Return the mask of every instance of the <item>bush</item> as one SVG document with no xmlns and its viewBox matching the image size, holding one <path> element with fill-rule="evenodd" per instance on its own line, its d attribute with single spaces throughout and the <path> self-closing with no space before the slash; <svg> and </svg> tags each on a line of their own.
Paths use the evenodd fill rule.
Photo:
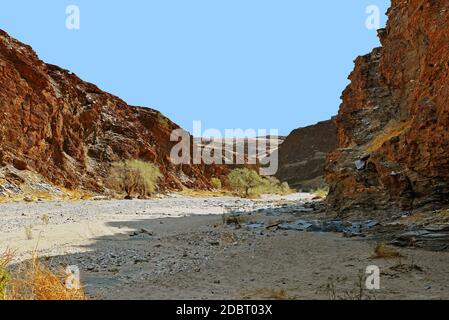
<svg viewBox="0 0 449 320">
<path fill-rule="evenodd" d="M 256 171 L 245 168 L 241 169 L 234 169 L 228 176 L 229 183 L 231 187 L 234 191 L 237 191 L 240 195 L 246 197 L 250 197 L 251 191 L 255 191 L 255 189 L 263 184 L 263 179 Z"/>
<path fill-rule="evenodd" d="M 222 184 L 220 179 L 214 177 L 214 178 L 211 179 L 211 183 L 214 188 L 216 189 L 220 189 L 222 188 Z"/>
<path fill-rule="evenodd" d="M 117 191 L 126 193 L 126 198 L 130 199 L 136 194 L 142 197 L 151 196 L 154 192 L 156 190 L 157 184 L 162 175 L 159 170 L 154 164 L 138 160 L 129 160 L 122 162 L 116 162 L 112 164 L 109 177 L 109 184 L 111 188 Z"/>
<path fill-rule="evenodd" d="M 274 177 L 263 177 L 259 175 L 256 171 L 245 168 L 243 169 L 236 169 L 231 172 L 228 177 L 229 183 L 232 189 L 238 192 L 241 196 L 248 197 L 257 197 L 263 194 L 288 194 L 293 192 L 289 186 L 286 182 L 282 183 Z"/>
</svg>

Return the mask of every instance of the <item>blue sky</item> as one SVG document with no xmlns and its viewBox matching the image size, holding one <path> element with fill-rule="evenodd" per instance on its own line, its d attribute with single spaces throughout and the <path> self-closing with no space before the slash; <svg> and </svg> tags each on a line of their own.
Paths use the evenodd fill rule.
<svg viewBox="0 0 449 320">
<path fill-rule="evenodd" d="M 192 130 L 192 121 L 201 120 L 205 128 L 229 129 L 236 128 L 275 128 L 285 135 L 295 128 L 327 119 L 337 113 L 342 91 L 348 83 L 347 77 L 353 67 L 353 61 L 358 55 L 365 54 L 379 44 L 375 31 L 365 27 L 367 5 L 378 5 L 381 10 L 381 25 L 387 21 L 384 14 L 391 2 L 387 0 L 334 0 L 311 1 L 289 0 L 74 0 L 43 0 L 39 1 L 15 0 L 2 3 L 0 14 L 0 28 L 33 47 L 44 61 L 69 69 L 85 80 L 96 84 L 103 89 L 119 96 L 132 105 L 150 106 L 157 109 L 188 130 Z M 69 30 L 65 27 L 66 7 L 72 4 L 78 5 L 81 12 L 81 30 Z"/>
</svg>

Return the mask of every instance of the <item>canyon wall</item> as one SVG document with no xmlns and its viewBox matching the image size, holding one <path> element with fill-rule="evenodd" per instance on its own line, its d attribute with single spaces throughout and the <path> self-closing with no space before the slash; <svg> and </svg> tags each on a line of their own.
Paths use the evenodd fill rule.
<svg viewBox="0 0 449 320">
<path fill-rule="evenodd" d="M 185 186 L 192 188 L 210 188 L 210 176 L 215 175 L 220 176 L 225 168 L 215 166 L 195 165 L 173 165 L 170 159 L 170 151 L 175 142 L 170 142 L 171 131 L 180 128 L 157 111 L 147 108 L 130 106 L 117 97 L 103 91 L 94 85 L 83 81 L 74 74 L 59 67 L 42 62 L 30 47 L 12 38 L 5 32 L 0 30 L 0 166 L 13 166 L 19 170 L 35 172 L 43 176 L 51 183 L 71 189 L 81 188 L 100 192 L 104 190 L 104 182 L 111 162 L 136 158 L 155 163 L 161 170 L 164 176 L 161 187 L 171 189 L 179 189 Z"/>
<path fill-rule="evenodd" d="M 330 120 L 321 122 L 311 126 L 294 130 L 279 147 L 279 169 L 276 175 L 278 179 L 289 183 L 290 187 L 298 189 L 311 189 L 320 187 L 324 185 L 324 168 L 327 154 L 335 149 L 337 138 L 336 122 L 332 119 Z"/>
<path fill-rule="evenodd" d="M 393 0 L 388 13 L 389 20 L 386 28 L 378 31 L 382 47 L 374 49 L 370 54 L 356 59 L 354 70 L 350 76 L 351 83 L 343 93 L 343 101 L 336 119 L 338 131 L 338 145 L 336 150 L 327 157 L 326 174 L 330 189 L 328 200 L 329 210 L 342 215 L 358 212 L 367 215 L 382 215 L 419 209 L 437 209 L 449 203 L 449 0 Z"/>
</svg>

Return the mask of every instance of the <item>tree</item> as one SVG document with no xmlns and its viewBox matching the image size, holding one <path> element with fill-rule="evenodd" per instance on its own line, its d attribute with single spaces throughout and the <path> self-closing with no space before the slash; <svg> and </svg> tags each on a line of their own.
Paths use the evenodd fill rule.
<svg viewBox="0 0 449 320">
<path fill-rule="evenodd" d="M 129 160 L 125 161 L 112 163 L 108 181 L 110 186 L 117 191 L 126 193 L 126 198 L 131 199 L 135 193 L 142 197 L 150 196 L 155 191 L 158 182 L 162 175 L 158 167 L 151 163 L 138 160 Z"/>
<path fill-rule="evenodd" d="M 251 190 L 264 184 L 264 180 L 256 171 L 245 168 L 242 169 L 234 169 L 228 176 L 228 178 L 231 188 L 241 193 L 246 197 L 250 197 Z"/>
</svg>

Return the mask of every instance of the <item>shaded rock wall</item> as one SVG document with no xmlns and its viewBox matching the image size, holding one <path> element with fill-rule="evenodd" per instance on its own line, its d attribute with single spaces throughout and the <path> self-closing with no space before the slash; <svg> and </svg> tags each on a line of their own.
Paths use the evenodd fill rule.
<svg viewBox="0 0 449 320">
<path fill-rule="evenodd" d="M 337 131 L 334 119 L 330 120 L 324 121 L 314 125 L 294 130 L 279 147 L 279 169 L 276 177 L 282 181 L 287 181 L 292 188 L 302 189 L 315 188 L 324 185 L 324 168 L 327 154 L 335 149 L 337 138 Z"/>
<path fill-rule="evenodd" d="M 331 187 L 328 199 L 329 209 L 341 214 L 357 212 L 365 214 L 387 214 L 398 211 L 408 211 L 419 208 L 434 209 L 449 204 L 449 0 L 393 0 L 388 13 L 389 20 L 386 29 L 379 30 L 382 47 L 374 49 L 370 54 L 356 59 L 354 70 L 350 76 L 351 83 L 343 93 L 343 102 L 336 120 L 338 129 L 338 149 L 329 155 L 326 168 L 327 179 Z"/>
</svg>

